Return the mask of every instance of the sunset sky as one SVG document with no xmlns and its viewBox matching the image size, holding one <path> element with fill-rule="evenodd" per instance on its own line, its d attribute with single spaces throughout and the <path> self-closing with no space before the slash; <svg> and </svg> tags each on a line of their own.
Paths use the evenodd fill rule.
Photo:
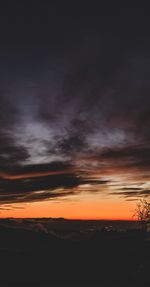
<svg viewBox="0 0 150 287">
<path fill-rule="evenodd" d="M 150 40 L 149 33 L 141 31 L 140 27 L 131 25 L 129 16 L 127 22 L 122 20 L 121 13 L 115 21 L 115 15 L 111 15 L 111 9 L 104 15 L 97 7 L 85 6 L 68 6 L 48 4 L 38 5 L 38 1 L 29 7 L 18 2 L 15 7 L 4 7 L 0 12 L 0 116 L 0 217 L 57 217 L 91 219 L 132 219 L 133 211 L 138 200 L 150 196 L 150 46 Z"/>
</svg>

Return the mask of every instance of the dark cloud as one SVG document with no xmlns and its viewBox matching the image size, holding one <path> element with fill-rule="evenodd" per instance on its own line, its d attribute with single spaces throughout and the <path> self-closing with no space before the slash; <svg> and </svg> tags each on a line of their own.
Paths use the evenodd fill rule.
<svg viewBox="0 0 150 287">
<path fill-rule="evenodd" d="M 147 146 L 139 146 L 135 144 L 136 145 L 126 146 L 121 148 L 107 149 L 102 152 L 101 156 L 105 158 L 131 158 L 135 159 L 139 158 L 146 158 L 146 156 L 150 157 L 150 148 Z"/>
<path fill-rule="evenodd" d="M 59 137 L 59 135 L 56 139 L 56 144 L 57 152 L 61 154 L 68 155 L 72 157 L 74 154 L 84 152 L 88 147 L 87 138 L 86 140 L 87 132 L 89 132 L 89 125 L 83 120 L 78 119 L 74 119 L 71 123 L 69 128 L 67 130 L 66 128 L 66 133 L 63 137 Z"/>
<path fill-rule="evenodd" d="M 27 150 L 23 145 L 19 144 L 15 141 L 14 134 L 14 128 L 17 123 L 19 118 L 18 117 L 17 109 L 13 100 L 13 99 L 12 95 L 8 96 L 9 95 L 0 95 L 0 139 L 1 137 L 0 144 L 0 167 L 1 169 L 5 168 L 4 169 L 8 166 L 19 164 L 26 161 L 28 159 L 29 155 Z"/>
<path fill-rule="evenodd" d="M 131 145 L 125 145 L 122 147 L 104 148 L 100 150 L 100 152 L 95 150 L 95 153 L 93 153 L 93 161 L 94 159 L 100 162 L 105 162 L 107 167 L 121 168 L 125 170 L 125 169 L 133 171 L 133 168 L 137 169 L 140 172 L 145 171 L 149 172 L 150 158 L 150 149 L 148 145 L 133 144 Z"/>
<path fill-rule="evenodd" d="M 130 199 L 134 198 L 134 199 L 142 197 L 142 198 L 150 195 L 150 190 L 143 190 L 145 189 L 138 190 L 138 189 L 134 191 L 132 189 L 129 191 L 116 192 L 110 194 L 120 196 L 126 198 L 132 198 Z"/>
<path fill-rule="evenodd" d="M 29 202 L 36 201 L 45 200 L 64 197 L 75 194 L 79 193 L 78 187 L 81 185 L 83 186 L 88 184 L 93 185 L 106 185 L 109 181 L 101 179 L 97 180 L 79 176 L 78 173 L 71 169 L 72 166 L 68 163 L 69 164 L 54 162 L 50 164 L 25 167 L 23 167 L 11 173 L 7 174 L 1 174 L 0 183 L 0 194 L 1 204 L 23 202 Z"/>
<path fill-rule="evenodd" d="M 18 145 L 14 142 L 13 143 L 13 138 L 10 136 L 3 136 L 1 141 L 0 144 L 0 168 L 4 170 L 7 169 L 7 168 L 17 164 L 21 164 L 21 163 L 26 161 L 29 157 L 29 154 L 27 150 L 24 146 Z"/>
<path fill-rule="evenodd" d="M 138 191 L 136 192 L 141 191 L 142 191 L 142 188 L 136 187 L 123 187 L 125 188 L 120 188 L 120 190 L 125 191 L 132 191 L 130 192 L 134 191 Z"/>
<path fill-rule="evenodd" d="M 54 162 L 42 164 L 31 164 L 25 165 L 19 166 L 21 165 L 14 165 L 12 168 L 11 166 L 5 170 L 5 169 L 3 170 L 7 172 L 7 176 L 13 176 L 11 177 L 19 176 L 30 177 L 31 174 L 31 178 L 35 173 L 35 176 L 39 174 L 43 174 L 47 172 L 51 173 L 52 172 L 65 173 L 68 171 L 73 170 L 73 166 L 70 162 L 64 161 L 65 162 L 60 161 L 56 161 Z"/>
<path fill-rule="evenodd" d="M 17 111 L 15 107 L 11 102 L 8 97 L 5 96 L 7 95 L 2 95 L 3 91 L 2 89 L 0 97 L 0 127 L 3 132 L 6 130 L 5 129 L 5 128 L 9 128 L 13 124 L 16 117 L 16 113 Z M 3 130 L 4 127 L 4 131 Z"/>
</svg>

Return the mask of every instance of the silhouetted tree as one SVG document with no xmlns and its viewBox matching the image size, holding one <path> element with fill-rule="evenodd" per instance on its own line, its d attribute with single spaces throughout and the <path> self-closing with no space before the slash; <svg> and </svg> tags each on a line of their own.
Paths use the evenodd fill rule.
<svg viewBox="0 0 150 287">
<path fill-rule="evenodd" d="M 141 199 L 139 203 L 138 201 L 136 208 L 135 207 L 135 212 L 134 217 L 135 215 L 138 220 L 140 224 L 143 231 L 146 231 L 147 222 L 148 224 L 150 221 L 150 202 L 144 199 Z"/>
</svg>

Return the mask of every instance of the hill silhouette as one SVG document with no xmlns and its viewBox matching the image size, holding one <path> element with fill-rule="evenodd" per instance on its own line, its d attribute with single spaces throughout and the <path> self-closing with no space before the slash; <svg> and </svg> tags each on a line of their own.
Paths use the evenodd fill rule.
<svg viewBox="0 0 150 287">
<path fill-rule="evenodd" d="M 150 269 L 149 265 L 150 259 L 150 243 L 148 234 L 137 230 L 116 231 L 116 230 L 107 231 L 107 229 L 95 230 L 90 238 L 78 240 L 74 239 L 63 239 L 55 235 L 39 230 L 28 230 L 24 228 L 8 227 L 8 222 L 0 226 L 0 252 L 1 264 L 0 268 L 1 282 L 2 286 L 64 286 L 146 286 L 150 283 L 149 274 Z"/>
</svg>

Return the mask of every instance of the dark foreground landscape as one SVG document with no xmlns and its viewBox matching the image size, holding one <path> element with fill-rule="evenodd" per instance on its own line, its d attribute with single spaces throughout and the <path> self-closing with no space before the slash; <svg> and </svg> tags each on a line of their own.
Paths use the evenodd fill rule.
<svg viewBox="0 0 150 287">
<path fill-rule="evenodd" d="M 109 221 L 73 221 L 61 219 L 28 219 L 24 220 L 4 219 L 0 219 L 0 286 L 103 286 L 142 286 L 140 287 L 150 286 L 150 234 L 139 230 L 136 222 Z"/>
</svg>

